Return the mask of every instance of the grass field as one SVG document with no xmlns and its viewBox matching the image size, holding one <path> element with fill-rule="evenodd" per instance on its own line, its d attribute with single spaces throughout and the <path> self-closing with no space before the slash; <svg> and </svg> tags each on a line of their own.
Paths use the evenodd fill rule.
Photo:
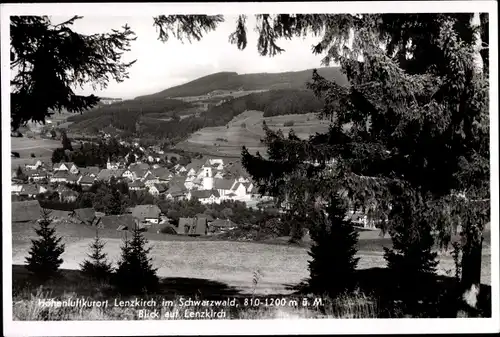
<svg viewBox="0 0 500 337">
<path fill-rule="evenodd" d="M 180 143 L 176 147 L 176 148 L 215 155 L 226 155 L 234 157 L 240 157 L 242 146 L 246 146 L 252 154 L 258 151 L 262 154 L 266 151 L 265 147 L 260 141 L 265 134 L 262 128 L 263 120 L 273 130 L 281 129 L 286 135 L 292 128 L 298 137 L 305 139 L 317 132 L 326 132 L 330 123 L 327 121 L 318 119 L 317 115 L 313 113 L 305 114 L 276 116 L 270 117 L 263 117 L 263 112 L 255 111 L 246 111 L 233 119 L 227 126 L 203 128 L 190 136 L 188 140 Z M 290 127 L 285 127 L 284 123 L 291 121 L 295 124 Z M 226 141 L 219 140 L 224 138 Z"/>
<path fill-rule="evenodd" d="M 61 146 L 61 142 L 59 140 L 41 139 L 39 138 L 35 139 L 24 137 L 19 138 L 17 137 L 11 137 L 11 147 L 12 151 L 16 151 L 20 154 L 20 158 L 11 158 L 11 168 L 16 169 L 19 165 L 22 167 L 27 163 L 31 162 L 35 158 L 31 158 L 31 153 L 35 154 L 36 158 L 41 160 L 45 162 L 50 162 L 53 150 Z"/>
<path fill-rule="evenodd" d="M 162 277 L 178 277 L 210 280 L 223 283 L 244 293 L 253 292 L 252 276 L 257 269 L 262 273 L 262 277 L 254 292 L 260 294 L 290 294 L 286 286 L 299 283 L 308 276 L 308 256 L 306 247 L 247 242 L 219 241 L 212 238 L 194 238 L 151 233 L 144 234 L 149 240 L 154 266 L 158 268 L 158 275 Z M 66 246 L 62 268 L 71 270 L 78 269 L 80 264 L 86 257 L 88 246 L 95 234 L 95 228 L 67 223 L 57 223 L 58 235 L 61 235 Z M 379 238 L 377 232 L 362 232 L 360 236 L 359 252 L 360 260 L 357 268 L 362 269 L 386 266 L 381 249 L 391 243 L 389 238 Z M 22 265 L 29 249 L 31 239 L 36 237 L 31 223 L 13 225 L 13 264 Z M 112 229 L 100 230 L 100 235 L 107 243 L 105 249 L 112 261 L 115 262 L 119 259 L 122 233 Z M 448 256 L 441 256 L 439 275 L 453 275 L 454 267 L 452 258 Z M 482 283 L 491 284 L 490 259 L 489 250 L 485 250 L 483 260 Z"/>
</svg>

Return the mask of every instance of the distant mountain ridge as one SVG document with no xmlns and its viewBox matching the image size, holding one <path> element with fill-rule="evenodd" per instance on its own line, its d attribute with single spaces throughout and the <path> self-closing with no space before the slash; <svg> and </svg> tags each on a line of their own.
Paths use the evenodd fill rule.
<svg viewBox="0 0 500 337">
<path fill-rule="evenodd" d="M 184 84 L 172 87 L 154 94 L 139 96 L 134 99 L 160 99 L 180 97 L 208 95 L 207 94 L 216 90 L 231 90 L 235 91 L 244 90 L 260 90 L 283 89 L 306 89 L 306 83 L 312 79 L 313 68 L 301 71 L 274 73 L 262 73 L 240 74 L 233 72 L 220 72 L 205 76 L 199 78 Z M 334 81 L 340 85 L 346 85 L 348 82 L 346 76 L 341 71 L 339 67 L 324 67 L 322 68 L 317 68 L 319 74 L 330 80 Z"/>
</svg>

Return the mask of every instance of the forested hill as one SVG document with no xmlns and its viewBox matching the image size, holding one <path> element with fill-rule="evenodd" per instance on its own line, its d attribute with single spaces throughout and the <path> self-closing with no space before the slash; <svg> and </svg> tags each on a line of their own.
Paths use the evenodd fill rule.
<svg viewBox="0 0 500 337">
<path fill-rule="evenodd" d="M 284 89 L 306 89 L 306 82 L 310 81 L 312 76 L 312 69 L 294 72 L 271 73 L 238 74 L 235 72 L 221 72 L 202 77 L 184 84 L 167 89 L 154 94 L 137 97 L 138 98 L 160 99 L 177 97 L 196 96 L 205 95 L 216 90 L 231 90 L 235 91 L 242 90 L 261 90 Z M 347 80 L 344 74 L 342 74 L 339 67 L 326 67 L 322 68 L 318 68 L 318 73 L 324 77 L 341 85 L 347 84 Z"/>
<path fill-rule="evenodd" d="M 74 132 L 95 134 L 104 128 L 113 129 L 124 137 L 132 136 L 161 138 L 174 142 L 182 140 L 201 128 L 226 125 L 234 117 L 247 110 L 263 111 L 265 116 L 307 113 L 320 110 L 324 103 L 313 95 L 313 91 L 305 89 L 306 83 L 312 79 L 312 70 L 305 71 L 274 74 L 252 74 L 240 75 L 228 72 L 215 74 L 200 78 L 184 85 L 168 89 L 162 92 L 97 107 L 80 115 L 71 116 L 68 120 L 73 123 L 68 127 Z M 320 68 L 318 72 L 328 79 L 343 84 L 347 83 L 338 68 Z M 218 95 L 212 96 L 204 94 L 218 91 Z M 177 99 L 165 97 L 166 95 L 180 97 Z M 231 88 L 235 88 L 237 92 L 230 93 Z M 254 92 L 250 90 L 263 90 L 260 92 Z M 198 99 L 190 100 L 197 95 Z M 182 100 L 181 95 L 187 98 Z"/>
</svg>

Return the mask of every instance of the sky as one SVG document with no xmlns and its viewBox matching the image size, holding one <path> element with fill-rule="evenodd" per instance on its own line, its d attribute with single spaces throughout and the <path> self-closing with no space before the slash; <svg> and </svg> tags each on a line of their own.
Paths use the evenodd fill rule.
<svg viewBox="0 0 500 337">
<path fill-rule="evenodd" d="M 243 51 L 238 50 L 236 46 L 229 43 L 227 39 L 236 26 L 236 16 L 225 16 L 225 22 L 220 24 L 216 31 L 206 34 L 201 41 L 184 42 L 184 44 L 172 37 L 165 44 L 157 39 L 158 35 L 151 16 L 118 17 L 120 16 L 100 17 L 86 16 L 74 23 L 72 29 L 81 34 L 89 34 L 109 32 L 113 29 L 118 29 L 127 23 L 136 34 L 138 40 L 131 42 L 131 50 L 123 55 L 123 61 L 138 60 L 129 70 L 129 78 L 121 83 L 111 81 L 106 89 L 102 91 L 95 91 L 89 86 L 74 89 L 77 94 L 88 94 L 92 93 L 104 97 L 118 97 L 127 99 L 146 94 L 154 93 L 176 85 L 182 84 L 203 76 L 222 71 L 233 71 L 239 73 L 274 72 L 297 71 L 320 67 L 322 56 L 311 53 L 312 45 L 319 42 L 319 37 L 298 38 L 290 40 L 280 40 L 279 46 L 285 49 L 283 53 L 274 57 L 260 56 L 257 51 L 257 34 L 254 30 L 255 26 L 255 17 L 249 16 L 247 20 L 247 48 Z M 52 16 L 53 23 L 61 23 L 70 17 Z"/>
</svg>

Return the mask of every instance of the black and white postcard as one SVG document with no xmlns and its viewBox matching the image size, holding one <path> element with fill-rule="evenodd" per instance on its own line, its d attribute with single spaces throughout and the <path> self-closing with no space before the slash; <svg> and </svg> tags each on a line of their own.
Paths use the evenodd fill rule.
<svg viewBox="0 0 500 337">
<path fill-rule="evenodd" d="M 4 336 L 276 334 L 499 332 L 498 96 L 498 9 L 495 1 L 373 2 L 215 3 L 93 3 L 1 4 L 3 288 Z"/>
</svg>

